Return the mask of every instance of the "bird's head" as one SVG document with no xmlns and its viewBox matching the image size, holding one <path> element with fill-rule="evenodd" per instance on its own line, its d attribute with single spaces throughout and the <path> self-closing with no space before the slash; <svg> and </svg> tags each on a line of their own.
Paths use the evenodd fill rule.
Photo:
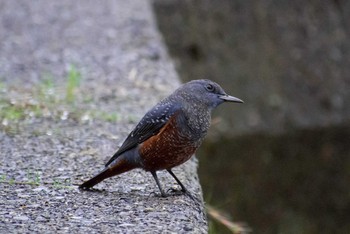
<svg viewBox="0 0 350 234">
<path fill-rule="evenodd" d="M 199 105 L 205 105 L 208 109 L 213 109 L 219 105 L 224 102 L 230 102 L 243 103 L 242 100 L 227 94 L 226 93 L 221 86 L 214 82 L 210 80 L 193 80 L 180 87 L 177 91 L 179 95 L 180 95 L 188 102 Z"/>
</svg>

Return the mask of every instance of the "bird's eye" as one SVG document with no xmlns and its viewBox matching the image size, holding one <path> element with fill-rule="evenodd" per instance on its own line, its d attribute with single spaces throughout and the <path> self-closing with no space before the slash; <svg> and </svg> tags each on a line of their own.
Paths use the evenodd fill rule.
<svg viewBox="0 0 350 234">
<path fill-rule="evenodd" d="M 210 84 L 207 84 L 205 88 L 209 91 L 211 92 L 214 91 L 214 86 Z"/>
</svg>

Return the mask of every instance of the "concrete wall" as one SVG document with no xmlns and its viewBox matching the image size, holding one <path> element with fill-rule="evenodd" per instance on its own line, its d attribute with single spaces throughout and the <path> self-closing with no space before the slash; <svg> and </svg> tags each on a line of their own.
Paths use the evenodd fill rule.
<svg viewBox="0 0 350 234">
<path fill-rule="evenodd" d="M 159 26 L 164 35 L 172 56 L 176 59 L 177 67 L 181 77 L 186 80 L 205 77 L 218 81 L 232 94 L 244 100 L 245 104 L 238 107 L 223 108 L 226 116 L 216 127 L 219 131 L 234 135 L 260 131 L 274 133 L 297 128 L 311 128 L 349 123 L 350 117 L 350 39 L 350 30 L 349 19 L 350 5 L 348 1 L 282 1 L 278 0 L 268 1 L 236 1 L 224 0 L 220 1 L 200 0 L 182 1 L 178 0 L 160 1 L 154 2 Z"/>
</svg>

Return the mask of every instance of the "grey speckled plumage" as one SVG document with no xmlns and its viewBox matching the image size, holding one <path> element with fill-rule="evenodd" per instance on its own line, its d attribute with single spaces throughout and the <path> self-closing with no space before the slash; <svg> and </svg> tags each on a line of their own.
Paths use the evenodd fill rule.
<svg viewBox="0 0 350 234">
<path fill-rule="evenodd" d="M 167 170 L 181 186 L 183 192 L 189 193 L 187 190 L 173 173 L 170 169 L 187 161 L 194 153 L 200 145 L 210 126 L 212 110 L 225 101 L 242 103 L 240 99 L 227 95 L 223 89 L 215 82 L 208 80 L 193 80 L 183 85 L 176 90 L 169 96 L 160 102 L 149 111 L 146 114 L 128 136 L 120 148 L 107 163 L 104 170 L 94 177 L 81 185 L 79 188 L 88 189 L 105 179 L 112 176 L 117 175 L 135 168 L 141 168 L 151 172 L 161 192 L 162 196 L 166 196 L 157 178 L 156 171 L 161 170 Z"/>
</svg>

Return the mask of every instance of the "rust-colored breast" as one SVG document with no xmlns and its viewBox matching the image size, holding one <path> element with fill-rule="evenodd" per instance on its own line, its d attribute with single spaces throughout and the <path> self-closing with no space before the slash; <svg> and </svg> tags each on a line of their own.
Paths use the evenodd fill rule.
<svg viewBox="0 0 350 234">
<path fill-rule="evenodd" d="M 176 115 L 168 120 L 168 122 L 161 130 L 158 134 L 150 138 L 141 144 L 139 151 L 143 164 L 145 170 L 150 171 L 169 169 L 173 167 L 177 166 L 187 161 L 195 152 L 199 145 L 198 142 L 191 141 L 190 136 L 184 136 L 183 134 L 179 134 L 180 132 L 178 128 Z"/>
</svg>

